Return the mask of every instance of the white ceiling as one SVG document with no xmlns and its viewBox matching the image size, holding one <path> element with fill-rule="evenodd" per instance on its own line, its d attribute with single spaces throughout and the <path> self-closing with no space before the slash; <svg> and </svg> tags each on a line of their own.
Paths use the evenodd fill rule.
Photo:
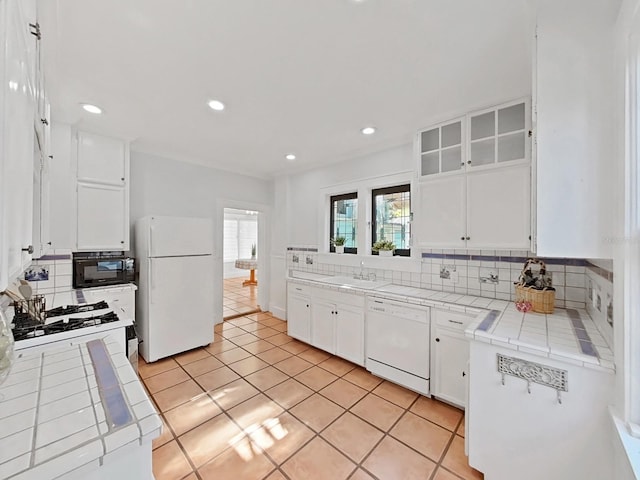
<svg viewBox="0 0 640 480">
<path fill-rule="evenodd" d="M 325 164 L 409 142 L 416 130 L 476 108 L 530 94 L 532 21 L 526 0 L 190 0 L 56 0 L 42 14 L 47 79 L 53 119 L 102 133 L 121 136 L 132 140 L 132 149 L 261 177 Z M 95 103 L 106 111 L 99 117 L 80 110 L 81 102 Z M 227 106 L 224 112 L 213 112 L 207 105 L 208 99 L 221 99 Z M 374 136 L 362 136 L 360 128 L 374 124 L 379 130 Z M 293 151 L 299 159 L 289 163 L 283 155 Z"/>
</svg>

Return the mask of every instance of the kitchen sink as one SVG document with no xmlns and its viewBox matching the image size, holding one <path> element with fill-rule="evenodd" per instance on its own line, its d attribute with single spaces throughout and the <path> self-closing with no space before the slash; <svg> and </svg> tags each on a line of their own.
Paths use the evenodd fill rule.
<svg viewBox="0 0 640 480">
<path fill-rule="evenodd" d="M 342 286 L 347 288 L 350 287 L 355 288 L 368 289 L 372 290 L 387 285 L 391 283 L 391 281 L 385 280 L 374 280 L 355 278 L 351 276 L 335 276 L 321 280 L 325 283 Z"/>
</svg>

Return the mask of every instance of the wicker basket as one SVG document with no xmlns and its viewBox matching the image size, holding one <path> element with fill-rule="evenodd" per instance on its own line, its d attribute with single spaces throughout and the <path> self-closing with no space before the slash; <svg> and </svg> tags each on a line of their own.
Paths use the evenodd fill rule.
<svg viewBox="0 0 640 480">
<path fill-rule="evenodd" d="M 524 302 L 530 303 L 532 312 L 550 314 L 554 312 L 555 302 L 555 289 L 550 287 L 539 289 L 532 286 L 525 286 L 525 272 L 534 264 L 540 265 L 540 269 L 539 276 L 544 276 L 546 272 L 546 265 L 542 260 L 534 259 L 528 259 L 524 266 L 520 276 L 519 282 L 515 284 L 515 300 L 516 304 Z"/>
</svg>

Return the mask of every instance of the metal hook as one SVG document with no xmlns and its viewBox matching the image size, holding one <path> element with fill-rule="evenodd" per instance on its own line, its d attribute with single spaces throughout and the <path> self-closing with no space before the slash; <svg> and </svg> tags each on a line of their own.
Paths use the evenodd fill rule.
<svg viewBox="0 0 640 480">
<path fill-rule="evenodd" d="M 530 381 L 527 381 L 527 390 L 530 395 L 531 393 L 531 385 Z"/>
<path fill-rule="evenodd" d="M 561 392 L 560 390 L 557 390 L 557 401 L 559 405 L 562 405 Z"/>
<path fill-rule="evenodd" d="M 506 374 L 502 373 L 501 378 L 502 376 L 501 381 L 502 386 L 506 385 L 505 384 L 505 375 Z"/>
</svg>

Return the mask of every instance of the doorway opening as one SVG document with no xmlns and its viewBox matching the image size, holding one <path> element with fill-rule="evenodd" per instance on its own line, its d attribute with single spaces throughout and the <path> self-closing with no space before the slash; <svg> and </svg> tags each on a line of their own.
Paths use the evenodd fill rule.
<svg viewBox="0 0 640 480">
<path fill-rule="evenodd" d="M 260 213 L 252 210 L 243 210 L 231 208 L 224 208 L 223 264 L 223 319 L 225 320 L 261 311 L 258 301 L 258 282 L 256 277 L 257 263 L 259 217 Z"/>
</svg>

